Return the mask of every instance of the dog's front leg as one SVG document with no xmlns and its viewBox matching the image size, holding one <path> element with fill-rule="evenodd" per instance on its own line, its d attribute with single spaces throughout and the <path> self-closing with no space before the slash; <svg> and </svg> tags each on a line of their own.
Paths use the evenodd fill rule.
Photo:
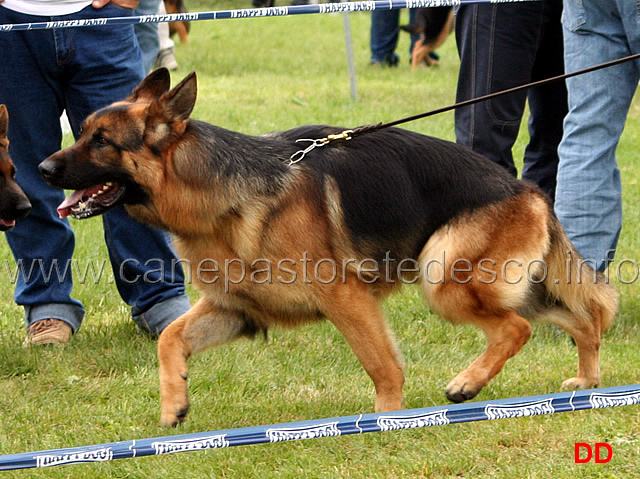
<svg viewBox="0 0 640 479">
<path fill-rule="evenodd" d="M 189 407 L 187 379 L 187 361 L 192 355 L 211 347 L 229 342 L 242 335 L 246 331 L 245 322 L 241 314 L 236 312 L 223 310 L 213 305 L 203 296 L 191 309 L 168 326 L 161 334 L 158 341 L 158 354 L 160 378 L 161 412 L 161 424 L 165 426 L 175 426 L 185 420 Z"/>
<path fill-rule="evenodd" d="M 403 366 L 401 358 L 377 301 L 368 291 L 365 285 L 354 280 L 342 286 L 331 298 L 331 303 L 327 308 L 328 317 L 343 335 L 364 368 L 373 381 L 376 391 L 375 412 L 384 412 L 402 409 L 402 389 L 404 382 Z"/>
</svg>

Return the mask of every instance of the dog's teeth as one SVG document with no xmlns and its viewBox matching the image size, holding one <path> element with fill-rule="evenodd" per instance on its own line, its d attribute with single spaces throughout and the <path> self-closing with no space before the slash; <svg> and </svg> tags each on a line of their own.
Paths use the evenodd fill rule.
<svg viewBox="0 0 640 479">
<path fill-rule="evenodd" d="M 110 187 L 114 184 L 111 182 L 107 182 L 104 184 L 108 187 Z"/>
<path fill-rule="evenodd" d="M 91 198 L 96 198 L 97 197 L 97 193 L 95 193 L 91 195 Z"/>
</svg>

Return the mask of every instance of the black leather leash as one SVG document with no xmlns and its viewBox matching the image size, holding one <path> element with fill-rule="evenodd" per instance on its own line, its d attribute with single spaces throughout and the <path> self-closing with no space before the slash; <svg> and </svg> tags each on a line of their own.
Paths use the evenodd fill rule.
<svg viewBox="0 0 640 479">
<path fill-rule="evenodd" d="M 298 151 L 291 156 L 289 164 L 293 164 L 303 159 L 306 154 L 315 148 L 323 146 L 335 140 L 349 140 L 359 135 L 370 133 L 401 124 L 431 116 L 505 95 L 526 89 L 539 86 L 610 67 L 640 58 L 640 53 L 636 53 L 622 58 L 607 62 L 573 72 L 560 75 L 514 87 L 467 100 L 426 112 L 414 115 L 390 122 L 366 125 L 351 129 L 320 139 L 301 139 L 296 142 L 306 141 L 311 143 L 307 148 Z"/>
<path fill-rule="evenodd" d="M 386 123 L 381 123 L 374 125 L 367 125 L 352 129 L 351 137 L 370 132 L 435 115 L 466 106 L 522 90 L 547 84 L 610 67 L 640 58 L 640 53 L 639 53 L 576 71 L 525 84 L 485 95 L 456 103 L 451 105 Z"/>
</svg>

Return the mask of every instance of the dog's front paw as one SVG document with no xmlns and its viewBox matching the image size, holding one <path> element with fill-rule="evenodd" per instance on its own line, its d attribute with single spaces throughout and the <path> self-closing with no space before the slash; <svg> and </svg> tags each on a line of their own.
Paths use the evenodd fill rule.
<svg viewBox="0 0 640 479">
<path fill-rule="evenodd" d="M 587 389 L 597 387 L 599 383 L 599 378 L 578 377 L 574 377 L 564 381 L 561 388 L 570 390 L 583 389 Z"/>
</svg>

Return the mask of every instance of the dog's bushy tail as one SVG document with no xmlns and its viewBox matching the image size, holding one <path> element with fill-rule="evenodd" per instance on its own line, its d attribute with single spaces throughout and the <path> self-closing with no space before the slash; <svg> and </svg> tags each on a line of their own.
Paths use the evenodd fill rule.
<svg viewBox="0 0 640 479">
<path fill-rule="evenodd" d="M 576 316 L 582 318 L 600 321 L 600 332 L 606 331 L 612 324 L 618 309 L 618 294 L 605 275 L 595 270 L 592 264 L 582 258 L 568 238 L 557 218 L 551 214 L 549 221 L 550 249 L 545 260 L 548 270 L 545 282 L 545 286 L 550 295 Z"/>
</svg>

